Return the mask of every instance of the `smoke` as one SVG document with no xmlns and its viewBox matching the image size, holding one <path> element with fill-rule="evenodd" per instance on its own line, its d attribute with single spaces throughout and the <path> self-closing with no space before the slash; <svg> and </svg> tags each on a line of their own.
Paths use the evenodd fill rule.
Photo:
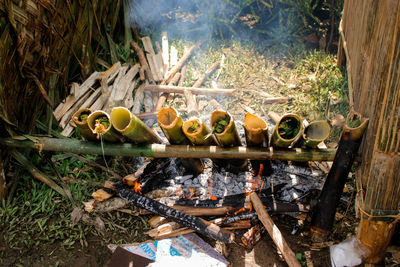
<svg viewBox="0 0 400 267">
<path fill-rule="evenodd" d="M 132 9 L 130 15 L 131 23 L 141 29 L 142 32 L 149 33 L 167 31 L 169 36 L 182 38 L 209 39 L 214 35 L 229 34 L 229 30 L 226 29 L 226 25 L 230 23 L 229 19 L 235 14 L 235 9 L 224 0 L 136 0 L 132 0 Z"/>
</svg>

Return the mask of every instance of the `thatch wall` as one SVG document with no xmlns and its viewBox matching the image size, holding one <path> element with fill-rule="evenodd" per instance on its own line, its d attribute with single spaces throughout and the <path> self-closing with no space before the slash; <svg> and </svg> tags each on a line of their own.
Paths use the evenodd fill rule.
<svg viewBox="0 0 400 267">
<path fill-rule="evenodd" d="M 1 128 L 5 128 L 10 134 L 17 129 L 25 133 L 32 130 L 38 117 L 43 115 L 47 111 L 47 117 L 48 125 L 51 125 L 50 108 L 44 104 L 47 102 L 53 106 L 66 96 L 67 92 L 59 89 L 67 87 L 67 82 L 77 77 L 84 79 L 92 72 L 97 53 L 103 48 L 109 45 L 108 36 L 112 37 L 118 21 L 122 0 L 110 1 L 95 0 L 91 1 L 49 0 L 0 0 L 0 108 Z"/>
<path fill-rule="evenodd" d="M 359 189 L 360 210 L 362 214 L 362 221 L 359 232 L 362 241 L 374 251 L 368 262 L 377 262 L 381 260 L 394 228 L 392 224 L 394 216 L 399 213 L 400 205 L 400 87 L 400 0 L 346 0 L 345 2 L 341 26 L 343 45 L 346 54 L 348 75 L 351 99 L 354 103 L 354 109 L 370 119 L 369 125 L 361 147 L 362 163 L 357 174 Z M 371 223 L 371 221 L 382 221 L 378 223 Z"/>
</svg>

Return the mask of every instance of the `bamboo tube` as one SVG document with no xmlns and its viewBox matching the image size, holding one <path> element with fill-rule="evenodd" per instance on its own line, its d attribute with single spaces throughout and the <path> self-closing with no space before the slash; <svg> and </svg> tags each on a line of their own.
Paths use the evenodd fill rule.
<svg viewBox="0 0 400 267">
<path fill-rule="evenodd" d="M 95 111 L 90 114 L 87 120 L 88 125 L 91 131 L 95 134 L 97 134 L 97 138 L 100 139 L 100 134 L 105 141 L 111 142 L 121 142 L 123 141 L 123 137 L 113 128 L 111 123 L 110 120 L 110 115 L 104 111 L 98 110 L 99 111 Z M 108 126 L 101 125 L 100 121 L 98 121 L 102 118 L 106 118 L 108 122 Z"/>
<path fill-rule="evenodd" d="M 269 147 L 268 140 L 268 128 L 267 124 L 264 120 L 257 116 L 250 113 L 246 113 L 244 120 L 244 126 L 246 139 L 246 143 L 248 147 Z M 251 160 L 250 162 L 255 173 L 259 174 L 260 165 L 263 164 L 263 168 L 262 175 L 265 176 L 271 174 L 272 169 L 271 167 L 271 163 L 268 161 Z"/>
<path fill-rule="evenodd" d="M 308 147 L 313 148 L 317 147 L 318 144 L 324 141 L 328 138 L 330 134 L 331 128 L 328 122 L 323 120 L 317 120 L 319 121 L 314 121 L 312 122 L 307 126 L 305 128 L 302 135 L 302 144 Z"/>
<path fill-rule="evenodd" d="M 153 143 L 161 143 L 161 140 L 157 134 L 153 132 L 150 128 L 139 119 L 130 112 L 127 108 L 123 107 L 116 107 L 112 109 L 110 116 L 111 116 L 111 122 L 114 128 L 119 132 L 130 140 L 136 143 L 141 144 L 148 143 L 146 144 Z"/>
<path fill-rule="evenodd" d="M 347 178 L 360 145 L 363 134 L 368 124 L 368 119 L 364 118 L 359 114 L 352 111 L 347 117 L 342 133 L 337 152 L 334 159 L 333 163 L 325 182 L 313 214 L 310 231 L 312 240 L 318 242 L 326 240 L 329 233 L 332 228 L 335 217 L 337 207 Z M 353 126 L 353 123 L 358 121 L 359 123 Z"/>
<path fill-rule="evenodd" d="M 90 128 L 89 128 L 87 119 L 88 117 L 92 112 L 90 109 L 86 108 L 77 111 L 72 117 L 72 119 L 76 125 L 80 133 L 85 139 L 89 141 L 93 141 L 97 140 L 96 136 Z M 86 119 L 85 117 L 86 114 Z"/>
<path fill-rule="evenodd" d="M 219 145 L 223 147 L 228 147 L 241 146 L 241 141 L 233 119 L 231 115 L 227 112 L 219 110 L 215 110 L 211 115 L 210 123 L 213 128 L 213 132 L 216 138 Z M 227 168 L 234 172 L 240 171 L 242 169 L 247 165 L 247 160 L 230 160 Z M 222 132 L 218 133 L 218 128 L 221 124 L 221 122 L 225 122 L 225 124 Z"/>
<path fill-rule="evenodd" d="M 302 126 L 302 122 L 299 116 L 295 114 L 286 114 L 281 117 L 279 121 L 275 127 L 271 137 L 271 145 L 274 147 L 286 148 L 293 145 L 299 138 L 301 136 L 303 128 Z M 289 127 L 293 130 L 293 133 L 291 134 L 286 133 L 286 136 L 283 132 L 281 127 L 285 125 Z"/>
<path fill-rule="evenodd" d="M 172 145 L 187 145 L 191 143 L 186 137 L 182 130 L 183 121 L 178 112 L 172 107 L 163 108 L 158 112 L 157 117 L 158 122 L 164 134 Z M 201 159 L 192 159 L 187 159 L 181 161 L 187 171 L 191 172 L 195 176 L 199 175 L 204 169 L 204 166 Z"/>
<path fill-rule="evenodd" d="M 211 133 L 209 129 L 205 124 L 204 122 L 197 118 L 190 120 L 183 123 L 182 130 L 186 137 L 190 140 L 192 144 L 197 145 L 217 145 L 215 138 Z"/>
</svg>

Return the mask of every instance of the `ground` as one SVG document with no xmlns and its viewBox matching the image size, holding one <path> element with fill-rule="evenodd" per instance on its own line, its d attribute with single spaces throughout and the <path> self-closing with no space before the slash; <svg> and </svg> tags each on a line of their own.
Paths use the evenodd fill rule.
<svg viewBox="0 0 400 267">
<path fill-rule="evenodd" d="M 106 180 L 111 178 L 107 171 L 95 167 L 91 162 L 95 161 L 103 166 L 106 160 L 108 167 L 122 176 L 132 173 L 139 165 L 136 159 L 83 156 L 90 161 L 83 163 L 73 155 L 60 153 L 39 155 L 30 153 L 33 162 L 49 175 L 57 176 L 61 185 L 71 193 L 73 200 L 66 200 L 43 184 L 35 180 L 26 172 L 13 162 L 6 175 L 13 183 L 8 199 L 1 203 L 0 212 L 0 266 L 103 266 L 111 257 L 107 244 L 141 242 L 149 238 L 143 233 L 150 228 L 146 222 L 149 216 L 136 216 L 117 211 L 104 214 L 95 214 L 106 224 L 97 228 L 81 221 L 73 225 L 71 219 L 71 213 L 74 207 L 82 207 L 82 201 L 87 201 L 94 190 Z M 269 50 L 237 42 L 226 43 L 206 45 L 189 61 L 186 85 L 188 86 L 214 62 L 221 59 L 223 53 L 226 57 L 218 82 L 219 88 L 239 88 L 233 98 L 215 98 L 240 121 L 247 110 L 265 116 L 271 110 L 281 113 L 294 112 L 309 120 L 328 118 L 335 125 L 327 146 L 336 147 L 342 125 L 336 121 L 348 113 L 346 78 L 335 65 L 335 56 L 330 54 L 301 47 L 292 48 L 284 52 L 277 49 Z M 246 252 L 244 248 L 238 245 L 230 245 L 227 259 L 235 266 L 285 266 L 284 261 L 278 256 L 275 245 L 266 234 L 251 252 Z M 301 228 L 297 234 L 291 236 L 293 221 L 283 217 L 275 217 L 276 222 L 294 251 L 308 257 L 315 266 L 328 266 L 330 261 L 327 247 L 316 250 L 312 246 L 307 235 L 308 231 L 306 227 Z M 335 243 L 342 241 L 349 235 L 353 234 L 357 222 L 354 209 L 354 181 L 349 179 L 344 195 L 348 200 L 340 207 L 334 229 L 329 241 Z M 293 98 L 290 102 L 282 104 L 264 104 L 263 99 L 267 94 L 274 96 L 287 96 Z M 168 104 L 184 109 L 184 103 L 180 96 L 169 99 Z M 174 43 L 182 52 L 184 41 L 178 41 Z M 199 105 L 210 100 L 204 97 L 198 97 Z M 204 85 L 210 87 L 215 75 Z"/>
</svg>

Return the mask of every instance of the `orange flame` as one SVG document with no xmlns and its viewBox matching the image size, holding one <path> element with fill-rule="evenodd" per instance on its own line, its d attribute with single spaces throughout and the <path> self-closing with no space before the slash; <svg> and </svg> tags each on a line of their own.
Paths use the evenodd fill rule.
<svg viewBox="0 0 400 267">
<path fill-rule="evenodd" d="M 188 199 L 192 199 L 194 196 L 194 189 L 191 188 L 189 189 L 190 193 L 190 197 L 189 195 Z"/>
<path fill-rule="evenodd" d="M 142 191 L 141 183 L 137 182 L 136 180 L 134 186 L 134 191 L 140 194 L 142 194 L 141 189 Z"/>
<path fill-rule="evenodd" d="M 209 192 L 209 199 L 212 200 L 217 200 L 217 197 L 213 196 L 212 193 L 213 179 L 210 179 Z"/>
</svg>

